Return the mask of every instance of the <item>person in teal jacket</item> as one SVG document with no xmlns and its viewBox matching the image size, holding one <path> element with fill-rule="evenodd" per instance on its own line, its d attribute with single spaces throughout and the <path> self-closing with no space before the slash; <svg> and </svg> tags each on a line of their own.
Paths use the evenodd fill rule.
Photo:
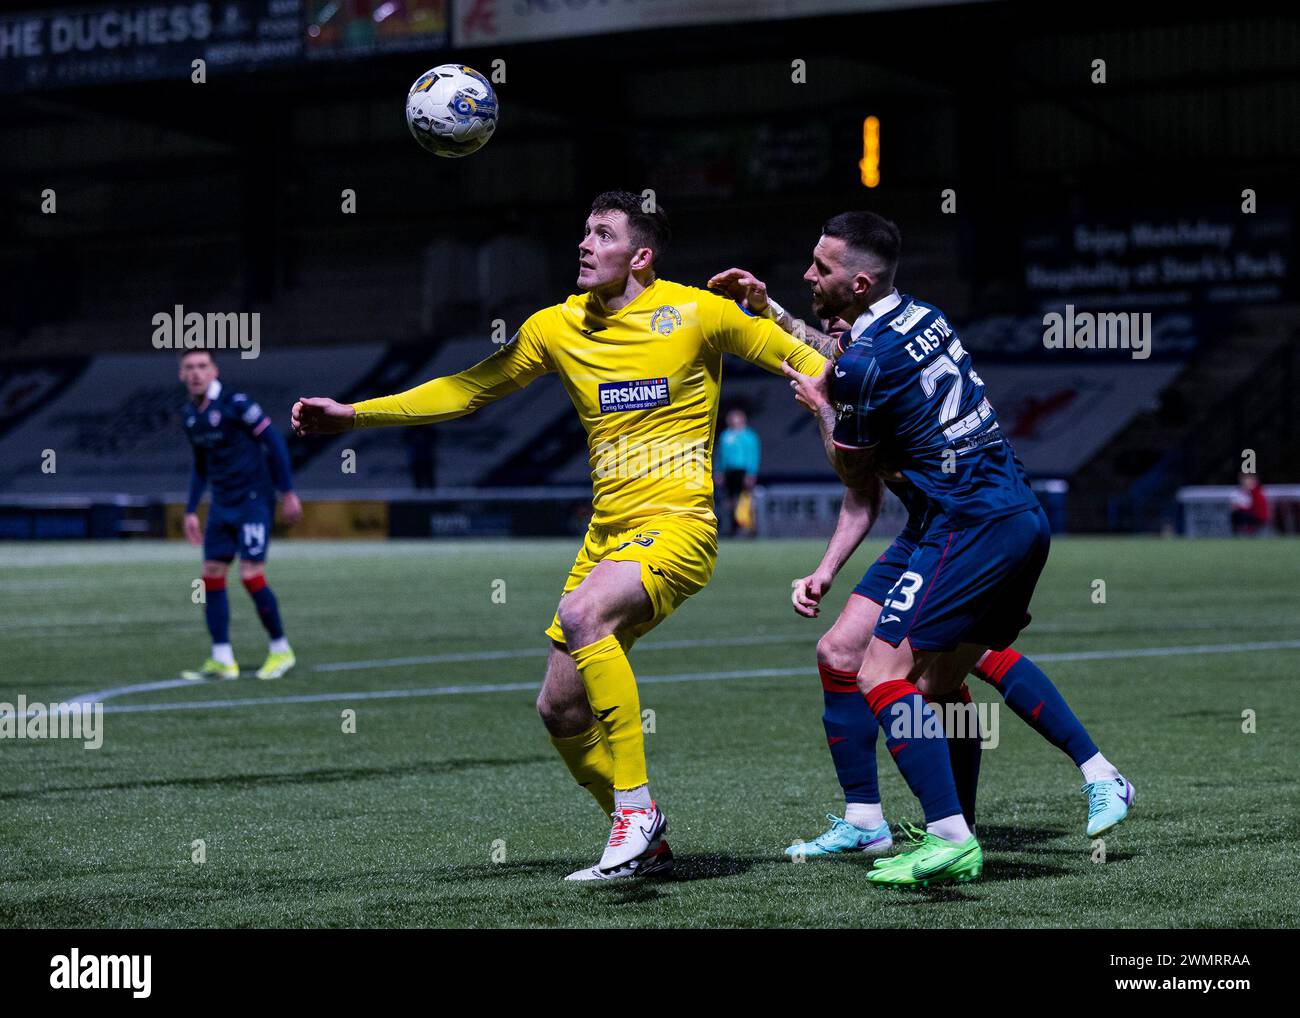
<svg viewBox="0 0 1300 1018">
<path fill-rule="evenodd" d="M 726 420 L 727 426 L 720 436 L 717 464 L 727 496 L 732 535 L 753 536 L 752 490 L 756 482 L 760 463 L 761 449 L 759 437 L 748 425 L 746 413 L 737 407 L 727 413 Z"/>
</svg>

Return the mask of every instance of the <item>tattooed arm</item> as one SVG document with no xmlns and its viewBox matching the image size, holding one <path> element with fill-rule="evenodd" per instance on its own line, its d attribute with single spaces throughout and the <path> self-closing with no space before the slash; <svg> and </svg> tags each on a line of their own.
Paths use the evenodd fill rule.
<svg viewBox="0 0 1300 1018">
<path fill-rule="evenodd" d="M 708 282 L 708 287 L 736 301 L 752 314 L 770 318 L 783 330 L 829 359 L 833 359 L 839 354 L 838 335 L 827 334 L 801 320 L 795 318 L 768 296 L 765 283 L 746 270 L 738 268 L 731 268 L 715 275 Z"/>
<path fill-rule="evenodd" d="M 829 397 L 829 377 L 834 362 L 828 360 L 825 367 L 818 376 L 804 375 L 786 363 L 781 367 L 789 379 L 797 401 L 814 414 L 827 458 L 846 487 L 854 492 L 869 493 L 878 506 L 883 494 L 873 449 L 867 448 L 847 448 L 836 444 L 833 436 L 837 421 L 837 412 Z"/>
</svg>

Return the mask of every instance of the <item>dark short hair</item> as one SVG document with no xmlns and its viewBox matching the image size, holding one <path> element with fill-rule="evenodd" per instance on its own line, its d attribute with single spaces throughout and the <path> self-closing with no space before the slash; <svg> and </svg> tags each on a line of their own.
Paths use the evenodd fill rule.
<svg viewBox="0 0 1300 1018">
<path fill-rule="evenodd" d="M 671 230 L 666 213 L 656 200 L 652 212 L 644 211 L 645 198 L 639 194 L 623 190 L 614 190 L 601 193 L 593 200 L 590 213 L 621 211 L 627 216 L 631 238 L 637 247 L 649 247 L 654 253 L 656 262 L 665 254 L 671 241 Z"/>
<path fill-rule="evenodd" d="M 208 356 L 211 362 L 215 365 L 216 361 L 215 355 L 210 349 L 204 348 L 196 348 L 180 351 L 178 358 L 178 364 L 182 364 L 186 357 L 197 354 L 204 354 Z"/>
<path fill-rule="evenodd" d="M 842 239 L 848 247 L 859 253 L 873 256 L 884 264 L 887 277 L 893 277 L 901 252 L 901 233 L 894 223 L 872 212 L 852 211 L 836 215 L 825 222 L 822 231 L 824 236 Z"/>
</svg>

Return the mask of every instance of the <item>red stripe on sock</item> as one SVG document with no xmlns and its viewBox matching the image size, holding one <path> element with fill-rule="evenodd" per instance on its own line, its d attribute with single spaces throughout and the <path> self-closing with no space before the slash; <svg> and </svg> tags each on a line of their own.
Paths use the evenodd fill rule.
<svg viewBox="0 0 1300 1018">
<path fill-rule="evenodd" d="M 226 589 L 226 576 L 203 576 L 203 583 L 206 592 L 212 592 Z"/>
<path fill-rule="evenodd" d="M 244 578 L 242 582 L 249 594 L 255 594 L 267 586 L 264 574 L 259 574 L 250 578 Z"/>
<path fill-rule="evenodd" d="M 1008 670 L 1018 662 L 1023 655 L 1011 648 L 1000 651 L 989 651 L 975 670 L 977 675 L 995 685 L 999 685 Z"/>
<path fill-rule="evenodd" d="M 818 669 L 824 691 L 835 693 L 844 693 L 857 692 L 857 673 L 835 669 L 829 666 L 819 662 Z"/>
<path fill-rule="evenodd" d="M 917 692 L 916 686 L 907 680 L 897 679 L 879 683 L 866 693 L 865 698 L 871 711 L 878 716 L 882 710 L 899 699 Z"/>
</svg>

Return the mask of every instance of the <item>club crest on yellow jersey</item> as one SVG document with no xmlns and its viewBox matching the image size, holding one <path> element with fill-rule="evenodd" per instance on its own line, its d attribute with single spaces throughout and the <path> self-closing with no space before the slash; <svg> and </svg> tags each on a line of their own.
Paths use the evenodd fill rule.
<svg viewBox="0 0 1300 1018">
<path fill-rule="evenodd" d="M 650 324 L 651 330 L 665 336 L 669 335 L 682 324 L 682 316 L 676 308 L 670 305 L 662 305 L 652 315 Z"/>
</svg>

